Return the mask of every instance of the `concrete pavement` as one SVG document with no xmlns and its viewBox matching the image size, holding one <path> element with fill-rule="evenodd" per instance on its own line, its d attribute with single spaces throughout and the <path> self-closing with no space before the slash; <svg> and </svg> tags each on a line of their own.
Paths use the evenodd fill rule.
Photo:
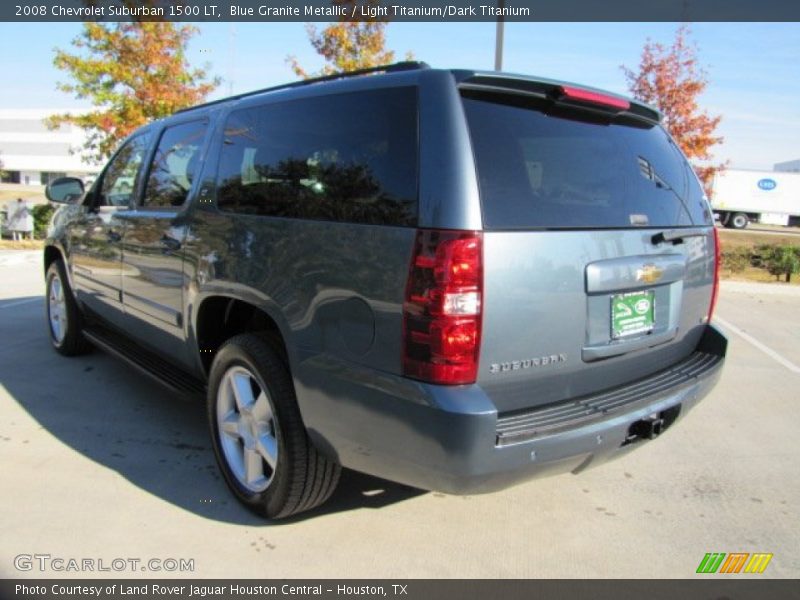
<svg viewBox="0 0 800 600">
<path fill-rule="evenodd" d="M 535 481 L 492 495 L 459 497 L 423 492 L 354 473 L 346 473 L 332 500 L 320 509 L 291 521 L 269 525 L 237 505 L 219 477 L 208 439 L 202 406 L 180 401 L 127 366 L 100 352 L 76 359 L 64 359 L 50 349 L 45 329 L 41 261 L 38 253 L 0 253 L 0 577 L 125 575 L 257 578 L 302 577 L 471 577 L 488 578 L 511 577 L 692 577 L 705 552 L 770 552 L 775 554 L 763 577 L 800 577 L 797 543 L 800 518 L 800 437 L 796 431 L 800 376 L 756 344 L 753 339 L 792 365 L 800 365 L 800 295 L 762 291 L 757 286 L 723 285 L 717 315 L 740 333 L 730 333 L 729 357 L 720 385 L 695 411 L 660 439 L 617 461 L 576 476 L 566 475 Z M 131 571 L 96 573 L 18 571 L 13 563 L 18 555 L 39 553 L 64 558 L 103 560 L 107 566 L 115 559 L 193 559 L 194 572 Z"/>
</svg>

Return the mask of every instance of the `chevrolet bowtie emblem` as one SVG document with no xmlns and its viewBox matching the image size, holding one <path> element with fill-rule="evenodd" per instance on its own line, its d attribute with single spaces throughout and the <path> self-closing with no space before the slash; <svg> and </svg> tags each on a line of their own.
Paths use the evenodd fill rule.
<svg viewBox="0 0 800 600">
<path fill-rule="evenodd" d="M 638 269 L 636 273 L 636 280 L 651 284 L 657 282 L 663 276 L 663 269 L 653 264 L 647 264 Z"/>
</svg>

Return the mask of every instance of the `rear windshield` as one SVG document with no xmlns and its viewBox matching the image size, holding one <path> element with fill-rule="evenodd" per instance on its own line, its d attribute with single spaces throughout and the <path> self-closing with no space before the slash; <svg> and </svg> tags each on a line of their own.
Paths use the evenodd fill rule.
<svg viewBox="0 0 800 600">
<path fill-rule="evenodd" d="M 710 216 L 702 191 L 684 158 L 660 126 L 631 121 L 621 124 L 573 114 L 562 116 L 529 107 L 530 103 L 495 95 L 463 98 L 477 164 L 484 224 L 486 229 L 671 227 L 711 224 Z"/>
</svg>

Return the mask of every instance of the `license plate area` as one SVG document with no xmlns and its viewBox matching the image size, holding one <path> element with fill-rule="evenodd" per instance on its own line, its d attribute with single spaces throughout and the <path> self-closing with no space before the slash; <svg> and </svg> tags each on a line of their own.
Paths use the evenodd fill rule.
<svg viewBox="0 0 800 600">
<path fill-rule="evenodd" d="M 644 290 L 613 295 L 611 299 L 611 339 L 617 339 L 649 333 L 654 329 L 655 321 L 655 290 Z"/>
</svg>

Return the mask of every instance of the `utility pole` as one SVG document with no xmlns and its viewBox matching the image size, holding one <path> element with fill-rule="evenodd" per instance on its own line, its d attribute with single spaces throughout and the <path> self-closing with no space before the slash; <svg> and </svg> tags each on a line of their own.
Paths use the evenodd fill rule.
<svg viewBox="0 0 800 600">
<path fill-rule="evenodd" d="M 233 95 L 235 75 L 236 71 L 236 25 L 232 22 L 229 26 L 228 53 L 227 85 L 229 96 Z"/>
<path fill-rule="evenodd" d="M 495 66 L 495 71 L 502 71 L 503 55 L 504 33 L 504 20 L 503 11 L 505 4 L 505 0 L 498 0 L 498 4 L 499 14 L 497 19 L 496 30 Z"/>
</svg>

